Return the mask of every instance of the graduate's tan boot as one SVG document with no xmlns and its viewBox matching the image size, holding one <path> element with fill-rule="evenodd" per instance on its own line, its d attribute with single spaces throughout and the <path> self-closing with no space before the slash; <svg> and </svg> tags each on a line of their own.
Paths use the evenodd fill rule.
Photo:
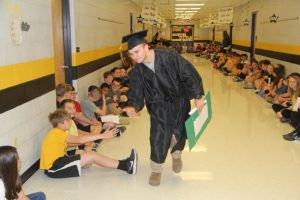
<svg viewBox="0 0 300 200">
<path fill-rule="evenodd" d="M 160 185 L 161 177 L 161 173 L 152 172 L 149 179 L 149 184 L 153 186 L 157 186 Z"/>
<path fill-rule="evenodd" d="M 172 158 L 173 161 L 172 166 L 174 172 L 176 173 L 180 173 L 182 170 L 182 161 L 181 157 L 179 158 L 174 159 L 176 158 Z"/>
</svg>

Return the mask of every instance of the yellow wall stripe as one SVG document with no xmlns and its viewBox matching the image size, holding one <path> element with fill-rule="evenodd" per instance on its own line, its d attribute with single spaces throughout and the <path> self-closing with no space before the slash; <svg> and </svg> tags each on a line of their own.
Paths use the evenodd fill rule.
<svg viewBox="0 0 300 200">
<path fill-rule="evenodd" d="M 268 50 L 278 52 L 286 53 L 291 54 L 300 55 L 300 46 L 291 45 L 279 44 L 266 43 L 262 42 L 257 42 L 256 44 L 256 48 Z"/>
<path fill-rule="evenodd" d="M 118 53 L 119 53 L 119 51 L 120 45 L 116 45 L 114 46 L 106 47 L 104 48 L 87 51 L 82 52 L 78 52 L 72 53 L 72 64 L 73 66 L 77 66 L 83 64 L 99 59 L 100 59 L 104 57 Z"/>
<path fill-rule="evenodd" d="M 0 90 L 20 84 L 26 82 L 39 78 L 44 76 L 49 75 L 54 73 L 54 61 L 53 56 L 52 58 L 48 58 L 44 59 L 31 61 L 22 63 L 12 64 L 13 65 L 0 66 Z"/>
<path fill-rule="evenodd" d="M 255 47 L 256 45 L 256 48 L 267 50 L 284 53 L 298 55 L 300 55 L 300 46 L 293 45 L 279 44 L 270 43 L 262 42 L 256 42 Z M 238 40 L 233 40 L 233 44 L 249 47 L 250 47 L 250 41 Z"/>
<path fill-rule="evenodd" d="M 234 40 L 233 39 L 232 44 L 239 45 L 247 47 L 248 47 L 252 46 L 250 45 L 250 41 L 238 40 Z"/>
<path fill-rule="evenodd" d="M 194 36 L 194 40 L 210 40 L 212 39 L 205 37 L 207 38 Z"/>
</svg>

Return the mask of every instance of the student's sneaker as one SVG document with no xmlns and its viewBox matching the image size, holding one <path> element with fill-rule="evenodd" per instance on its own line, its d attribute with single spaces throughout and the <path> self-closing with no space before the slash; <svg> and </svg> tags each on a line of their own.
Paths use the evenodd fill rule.
<svg viewBox="0 0 300 200">
<path fill-rule="evenodd" d="M 281 117 L 280 120 L 282 123 L 286 123 L 290 121 L 288 118 Z"/>
<path fill-rule="evenodd" d="M 265 95 L 265 91 L 264 90 L 260 90 L 258 93 L 258 94 L 260 97 L 264 97 Z"/>
<path fill-rule="evenodd" d="M 290 133 L 283 135 L 283 138 L 288 141 L 300 141 L 300 134 L 295 130 Z"/>
<path fill-rule="evenodd" d="M 128 174 L 132 174 L 132 175 L 136 174 L 137 170 L 138 156 L 138 155 L 135 149 L 132 149 L 131 152 L 130 157 L 128 159 L 128 168 L 127 172 Z"/>
<path fill-rule="evenodd" d="M 247 89 L 253 89 L 254 87 L 252 83 L 248 83 L 242 88 Z"/>
<path fill-rule="evenodd" d="M 97 151 L 97 149 L 102 141 L 102 139 L 94 141 L 94 143 L 92 147 L 92 151 L 98 152 Z"/>
<path fill-rule="evenodd" d="M 126 128 L 125 126 L 119 126 L 121 127 L 117 127 L 117 129 L 118 131 L 116 136 L 119 137 L 120 137 L 121 134 L 125 132 Z"/>
</svg>

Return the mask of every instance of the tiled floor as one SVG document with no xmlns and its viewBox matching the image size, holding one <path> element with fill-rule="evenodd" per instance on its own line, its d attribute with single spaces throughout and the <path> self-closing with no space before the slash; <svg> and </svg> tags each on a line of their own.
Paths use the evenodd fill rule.
<svg viewBox="0 0 300 200">
<path fill-rule="evenodd" d="M 157 187 L 151 187 L 148 182 L 150 172 L 149 165 L 149 118 L 146 110 L 142 111 L 140 117 L 132 120 L 123 136 L 103 142 L 99 149 L 102 153 L 118 159 L 126 157 L 130 152 L 131 147 L 135 147 L 139 154 L 138 175 L 132 176 L 117 170 L 108 170 L 94 166 L 84 171 L 82 177 L 58 180 L 48 178 L 40 171 L 27 181 L 24 186 L 25 193 L 29 193 L 37 191 L 45 191 L 49 200 L 109 199 L 159 200 L 166 199 L 179 200 L 188 199 L 217 200 L 300 200 L 300 144 L 284 141 L 281 135 L 290 131 L 291 127 L 286 124 L 281 124 L 271 109 L 271 105 L 254 94 L 253 90 L 244 90 L 240 83 L 234 83 L 230 77 L 225 77 L 217 71 L 212 69 L 209 61 L 190 55 L 185 56 L 193 63 L 203 78 L 206 92 L 211 90 L 213 118 L 207 129 L 201 137 L 196 147 L 190 153 L 187 149 L 183 154 L 183 171 L 179 174 L 174 174 L 171 169 L 170 155 L 165 162 L 161 185 Z"/>
</svg>

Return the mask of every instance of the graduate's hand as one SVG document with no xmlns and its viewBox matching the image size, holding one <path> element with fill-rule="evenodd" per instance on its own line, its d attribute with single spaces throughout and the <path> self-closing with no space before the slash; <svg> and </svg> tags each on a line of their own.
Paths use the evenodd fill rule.
<svg viewBox="0 0 300 200">
<path fill-rule="evenodd" d="M 205 100 L 204 96 L 200 99 L 195 99 L 195 106 L 196 106 L 199 113 L 200 113 L 206 103 Z"/>
<path fill-rule="evenodd" d="M 129 117 L 137 117 L 138 115 L 138 114 L 135 109 L 134 107 L 127 107 L 123 108 L 123 111 L 126 112 Z"/>
<path fill-rule="evenodd" d="M 117 128 L 114 128 L 112 129 L 109 128 L 104 131 L 106 132 L 101 133 L 103 139 L 107 139 L 115 137 L 119 131 Z"/>
</svg>

